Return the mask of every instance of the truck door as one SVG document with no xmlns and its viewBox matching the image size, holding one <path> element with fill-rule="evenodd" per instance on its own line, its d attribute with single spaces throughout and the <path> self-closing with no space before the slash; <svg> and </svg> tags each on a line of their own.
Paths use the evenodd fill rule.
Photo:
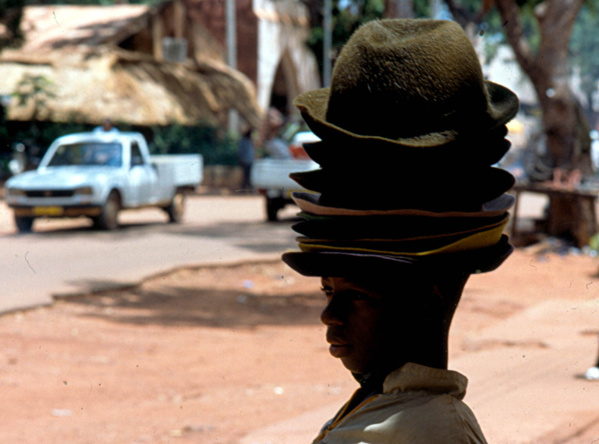
<svg viewBox="0 0 599 444">
<path fill-rule="evenodd" d="M 152 202 L 157 179 L 157 174 L 152 165 L 146 162 L 136 141 L 131 141 L 131 152 L 129 181 L 133 206 L 145 205 Z"/>
</svg>

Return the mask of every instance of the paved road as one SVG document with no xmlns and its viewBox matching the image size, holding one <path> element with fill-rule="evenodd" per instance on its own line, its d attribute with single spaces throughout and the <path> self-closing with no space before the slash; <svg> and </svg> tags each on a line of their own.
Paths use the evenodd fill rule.
<svg viewBox="0 0 599 444">
<path fill-rule="evenodd" d="M 25 308 L 52 303 L 54 297 L 83 293 L 138 283 L 147 277 L 181 267 L 271 259 L 275 259 L 286 249 L 295 248 L 294 234 L 290 227 L 298 210 L 292 205 L 280 213 L 281 223 L 266 223 L 264 219 L 263 199 L 259 196 L 194 196 L 189 199 L 184 223 L 180 225 L 166 224 L 166 216 L 159 210 L 127 211 L 121 215 L 122 228 L 114 232 L 99 232 L 91 229 L 91 222 L 86 219 L 68 220 L 36 220 L 35 233 L 30 235 L 16 235 L 10 210 L 0 200 L 0 313 Z M 540 214 L 545 201 L 532 194 L 522 200 L 521 213 L 524 217 Z"/>
<path fill-rule="evenodd" d="M 16 235 L 11 213 L 4 202 L 0 202 L 0 311 L 3 312 L 51 303 L 54 297 L 80 293 L 137 283 L 149 276 L 181 267 L 269 259 L 278 257 L 282 251 L 294 247 L 294 235 L 290 227 L 297 209 L 290 207 L 282 212 L 281 223 L 264 223 L 262 199 L 258 196 L 226 196 L 222 197 L 194 196 L 188 200 L 185 223 L 178 225 L 167 224 L 165 215 L 159 210 L 128 211 L 121 215 L 122 228 L 114 232 L 99 232 L 91 229 L 91 223 L 86 220 L 36 220 L 36 233 L 29 235 Z"/>
</svg>

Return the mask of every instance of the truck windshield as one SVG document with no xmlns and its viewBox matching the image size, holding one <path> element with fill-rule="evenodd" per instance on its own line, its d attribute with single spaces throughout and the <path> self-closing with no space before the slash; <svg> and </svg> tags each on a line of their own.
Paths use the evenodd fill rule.
<svg viewBox="0 0 599 444">
<path fill-rule="evenodd" d="M 87 165 L 122 166 L 122 145 L 119 143 L 106 143 L 94 142 L 92 143 L 83 143 L 67 144 L 59 146 L 47 165 L 48 166 Z"/>
</svg>

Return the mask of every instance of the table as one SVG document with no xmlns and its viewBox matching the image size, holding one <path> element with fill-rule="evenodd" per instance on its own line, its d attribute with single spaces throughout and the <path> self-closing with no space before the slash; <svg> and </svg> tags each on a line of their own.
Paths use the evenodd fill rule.
<svg viewBox="0 0 599 444">
<path fill-rule="evenodd" d="M 511 191 L 515 197 L 515 203 L 512 217 L 511 234 L 515 239 L 519 235 L 517 226 L 520 195 L 523 192 L 536 193 L 548 196 L 550 200 L 549 211 L 547 218 L 546 234 L 558 237 L 571 237 L 576 246 L 580 248 L 588 244 L 590 239 L 597 231 L 597 197 L 599 197 L 599 189 L 587 189 L 579 188 L 575 189 L 559 188 L 547 184 L 540 183 L 514 186 Z"/>
</svg>

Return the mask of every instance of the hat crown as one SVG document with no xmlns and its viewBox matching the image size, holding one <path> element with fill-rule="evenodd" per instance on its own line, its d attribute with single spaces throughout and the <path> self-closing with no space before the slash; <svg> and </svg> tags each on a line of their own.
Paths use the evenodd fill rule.
<svg viewBox="0 0 599 444">
<path fill-rule="evenodd" d="M 334 68 L 326 117 L 330 123 L 358 134 L 380 136 L 391 139 L 414 137 L 435 132 L 458 131 L 465 126 L 480 123 L 487 116 L 489 99 L 478 57 L 468 38 L 459 25 L 450 21 L 414 19 L 410 20 L 384 20 L 371 22 L 363 26 L 354 33 L 341 52 Z"/>
</svg>

